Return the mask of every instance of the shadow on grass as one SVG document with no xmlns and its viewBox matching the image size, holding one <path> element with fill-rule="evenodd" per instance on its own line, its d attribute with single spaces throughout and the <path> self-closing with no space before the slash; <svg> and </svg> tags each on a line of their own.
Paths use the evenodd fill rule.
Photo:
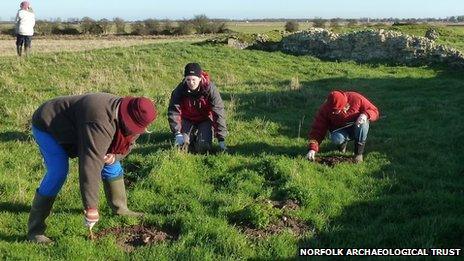
<svg viewBox="0 0 464 261">
<path fill-rule="evenodd" d="M 7 131 L 5 132 L 1 132 L 0 135 L 0 142 L 20 141 L 29 141 L 33 139 L 31 134 L 23 133 L 25 132 L 13 131 Z"/>
<path fill-rule="evenodd" d="M 16 214 L 25 213 L 29 213 L 30 209 L 30 205 L 28 205 L 21 203 L 2 202 L 0 202 L 0 210 L 4 212 L 8 212 Z"/>
<path fill-rule="evenodd" d="M 10 243 L 23 242 L 27 240 L 27 239 L 26 235 L 18 235 L 20 236 L 14 235 L 8 235 L 1 233 L 0 234 L 0 241 L 5 241 Z"/>
</svg>

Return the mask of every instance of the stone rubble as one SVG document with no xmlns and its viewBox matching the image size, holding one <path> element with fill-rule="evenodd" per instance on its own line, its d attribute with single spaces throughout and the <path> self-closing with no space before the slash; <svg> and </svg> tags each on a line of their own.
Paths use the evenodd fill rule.
<svg viewBox="0 0 464 261">
<path fill-rule="evenodd" d="M 359 62 L 382 61 L 386 61 L 409 65 L 445 64 L 453 67 L 464 68 L 464 55 L 456 49 L 434 43 L 434 41 L 424 37 L 410 36 L 398 32 L 385 30 L 368 30 L 339 34 L 334 33 L 326 29 L 318 28 L 312 28 L 306 31 L 301 31 L 284 37 L 280 43 L 280 50 L 284 52 L 299 55 L 312 55 L 322 59 L 339 60 L 354 60 Z"/>
</svg>

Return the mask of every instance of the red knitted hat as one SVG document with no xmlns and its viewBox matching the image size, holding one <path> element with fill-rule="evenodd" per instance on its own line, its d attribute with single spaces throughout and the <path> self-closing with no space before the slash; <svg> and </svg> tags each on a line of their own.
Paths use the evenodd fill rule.
<svg viewBox="0 0 464 261">
<path fill-rule="evenodd" d="M 157 116 L 157 112 L 154 103 L 150 99 L 143 97 L 133 97 L 127 96 L 122 99 L 119 110 L 120 115 L 122 122 L 127 129 L 129 131 L 134 134 L 139 134 L 144 133 L 148 125 L 155 120 Z"/>
<path fill-rule="evenodd" d="M 334 91 L 330 92 L 327 98 L 327 101 L 330 107 L 334 110 L 341 110 L 345 107 L 348 102 L 348 99 L 344 93 L 340 91 Z"/>
</svg>

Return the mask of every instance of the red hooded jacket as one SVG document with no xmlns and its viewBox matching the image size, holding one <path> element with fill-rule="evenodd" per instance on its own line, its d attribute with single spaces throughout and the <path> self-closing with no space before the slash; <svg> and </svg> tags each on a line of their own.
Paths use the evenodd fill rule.
<svg viewBox="0 0 464 261">
<path fill-rule="evenodd" d="M 342 92 L 347 98 L 348 103 L 350 107 L 346 112 L 342 111 L 338 114 L 333 114 L 333 108 L 327 101 L 322 104 L 313 122 L 312 127 L 309 133 L 309 150 L 319 151 L 319 145 L 323 140 L 327 132 L 335 130 L 357 120 L 357 119 L 362 112 L 368 116 L 369 121 L 374 122 L 379 118 L 379 112 L 376 106 L 371 103 L 370 101 L 360 94 L 355 92 Z"/>
</svg>

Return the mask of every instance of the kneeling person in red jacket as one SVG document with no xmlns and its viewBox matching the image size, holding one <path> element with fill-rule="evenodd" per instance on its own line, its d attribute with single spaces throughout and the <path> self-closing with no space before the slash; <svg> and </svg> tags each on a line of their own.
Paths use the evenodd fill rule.
<svg viewBox="0 0 464 261">
<path fill-rule="evenodd" d="M 198 63 L 190 63 L 185 66 L 183 81 L 176 87 L 172 93 L 168 110 L 168 118 L 171 130 L 175 136 L 175 146 L 188 146 L 190 151 L 200 153 L 204 153 L 212 149 L 213 130 L 221 149 L 226 150 L 225 140 L 227 133 L 224 104 L 217 88 L 211 81 L 207 72 L 203 71 Z"/>
<path fill-rule="evenodd" d="M 355 145 L 354 153 L 355 155 L 355 162 L 359 163 L 363 161 L 363 154 L 369 128 L 369 123 L 376 121 L 379 117 L 379 111 L 371 102 L 359 93 L 353 92 L 332 91 L 328 96 L 326 102 L 322 104 L 315 118 L 311 129 L 309 133 L 309 151 L 307 155 L 308 160 L 315 160 L 315 155 L 319 150 L 319 145 L 323 140 L 327 132 L 330 131 L 330 138 L 333 143 L 339 146 L 340 152 L 345 152 L 348 141 L 353 140 Z"/>
</svg>

